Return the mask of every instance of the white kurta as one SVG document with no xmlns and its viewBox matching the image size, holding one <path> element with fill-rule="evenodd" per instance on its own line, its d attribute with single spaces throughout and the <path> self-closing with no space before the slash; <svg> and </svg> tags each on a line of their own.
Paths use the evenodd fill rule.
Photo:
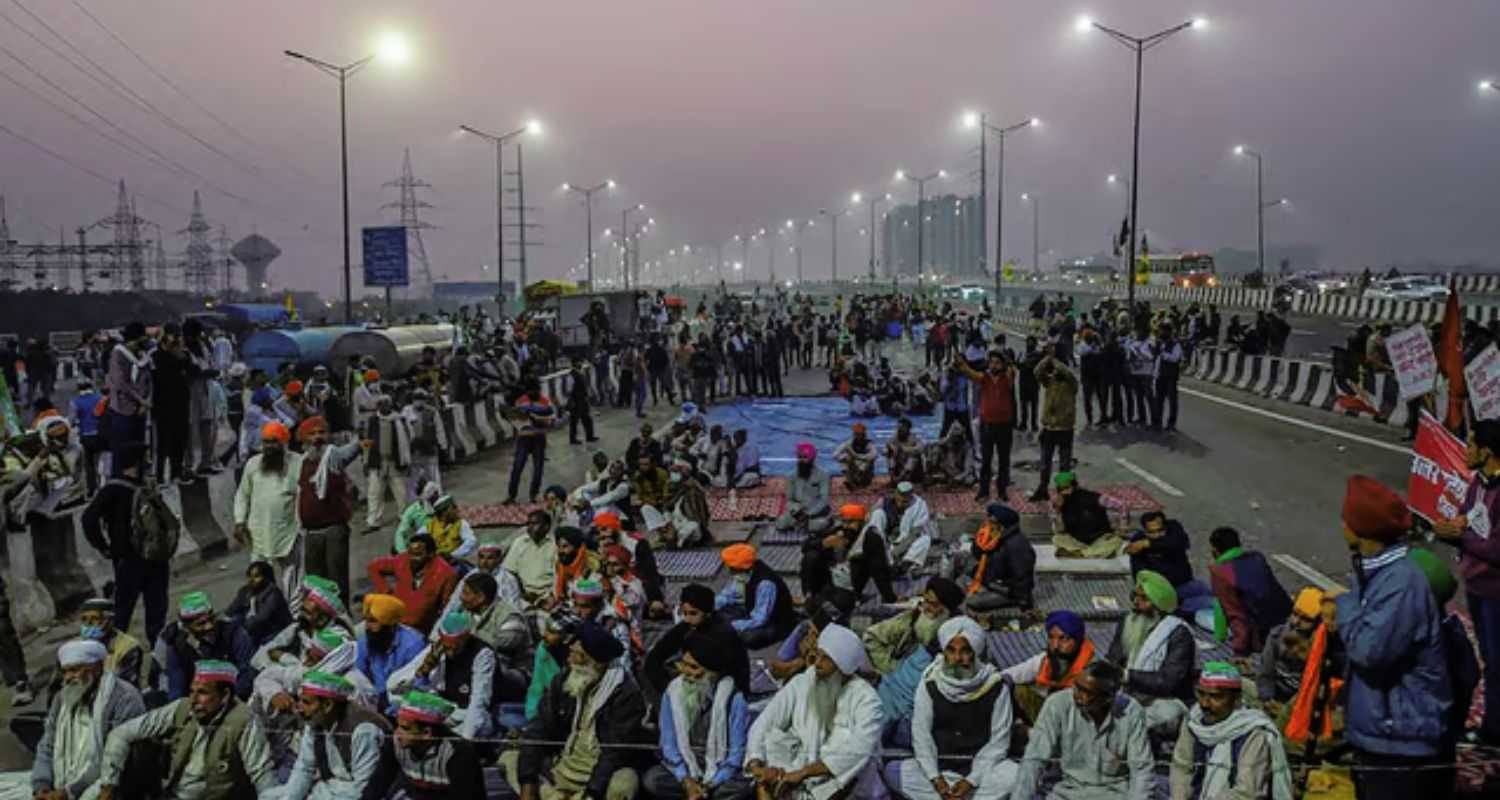
<svg viewBox="0 0 1500 800">
<path fill-rule="evenodd" d="M 248 526 L 250 534 L 250 548 L 253 559 L 282 559 L 291 552 L 300 533 L 296 507 L 298 481 L 303 463 L 303 455 L 287 451 L 284 468 L 278 473 L 268 473 L 261 469 L 263 455 L 257 454 L 249 459 L 234 498 L 234 522 Z"/>
<path fill-rule="evenodd" d="M 751 727 L 745 762 L 758 761 L 789 772 L 820 761 L 832 773 L 832 777 L 805 787 L 815 800 L 825 800 L 845 787 L 862 782 L 855 795 L 864 798 L 884 795 L 875 760 L 884 720 L 879 696 L 867 682 L 857 677 L 848 677 L 839 695 L 833 725 L 826 732 L 810 700 L 816 679 L 814 668 L 810 667 L 791 679 L 773 698 Z"/>
<path fill-rule="evenodd" d="M 975 755 L 971 768 L 966 775 L 950 770 L 940 770 L 939 754 L 932 732 L 934 717 L 933 703 L 925 682 L 917 687 L 912 720 L 912 747 L 915 758 L 890 763 L 886 769 L 887 784 L 900 786 L 900 791 L 911 800 L 941 800 L 932 785 L 933 779 L 940 775 L 951 787 L 964 779 L 975 787 L 970 800 L 998 800 L 1009 796 L 1019 770 L 1019 764 L 1006 758 L 1009 747 L 1013 710 L 1008 686 L 1003 681 L 989 691 L 998 693 L 991 716 L 989 742 Z"/>
</svg>

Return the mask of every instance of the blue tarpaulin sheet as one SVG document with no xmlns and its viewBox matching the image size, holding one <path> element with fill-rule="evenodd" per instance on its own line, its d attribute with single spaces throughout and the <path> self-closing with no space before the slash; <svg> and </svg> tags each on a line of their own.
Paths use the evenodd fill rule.
<svg viewBox="0 0 1500 800">
<path fill-rule="evenodd" d="M 832 475 L 841 475 L 841 468 L 832 458 L 833 449 L 852 436 L 851 427 L 856 422 L 864 423 L 881 456 L 876 465 L 877 474 L 887 471 L 883 451 L 886 442 L 894 436 L 898 419 L 886 416 L 859 418 L 850 414 L 848 401 L 836 396 L 823 397 L 795 397 L 736 402 L 711 406 L 705 415 L 708 425 L 722 425 L 726 436 L 731 436 L 735 430 L 746 429 L 750 441 L 759 448 L 763 475 L 789 475 L 795 470 L 795 445 L 806 440 L 818 449 L 818 464 Z M 937 440 L 941 425 L 941 415 L 911 416 L 914 434 L 926 444 Z"/>
</svg>

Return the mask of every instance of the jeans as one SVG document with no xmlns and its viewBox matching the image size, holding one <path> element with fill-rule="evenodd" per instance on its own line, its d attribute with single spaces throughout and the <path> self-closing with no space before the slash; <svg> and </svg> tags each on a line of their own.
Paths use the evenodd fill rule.
<svg viewBox="0 0 1500 800">
<path fill-rule="evenodd" d="M 184 465 L 188 443 L 188 426 L 186 420 L 174 417 L 159 417 L 155 420 L 156 446 L 155 474 L 158 482 L 164 481 L 169 461 L 171 478 L 175 480 L 185 476 Z"/>
<path fill-rule="evenodd" d="M 634 404 L 635 412 L 638 417 L 643 416 L 643 409 L 647 393 L 647 381 L 643 378 L 635 383 L 635 387 Z"/>
<path fill-rule="evenodd" d="M 1020 406 L 1019 429 L 1024 430 L 1036 430 L 1038 426 L 1039 395 L 1032 394 L 1020 396 Z"/>
<path fill-rule="evenodd" d="M 1006 497 L 1006 490 L 1010 483 L 1011 454 L 1014 426 L 1009 423 L 980 423 L 981 467 L 979 487 L 981 493 L 988 495 L 990 478 L 992 469 L 992 458 L 998 457 L 998 468 L 995 474 L 995 484 L 997 497 L 1003 501 Z"/>
<path fill-rule="evenodd" d="M 650 373 L 650 387 L 653 405 L 658 404 L 660 395 L 666 395 L 672 403 L 676 402 L 674 386 L 670 370 Z"/>
<path fill-rule="evenodd" d="M 569 417 L 569 437 L 571 443 L 578 443 L 577 431 L 580 423 L 584 429 L 587 440 L 592 441 L 596 438 L 591 411 L 586 408 L 574 410 Z"/>
<path fill-rule="evenodd" d="M 1179 400 L 1177 388 L 1178 380 L 1174 377 L 1160 377 L 1155 379 L 1154 386 L 1152 425 L 1157 428 L 1162 427 L 1164 406 L 1168 407 L 1165 420 L 1165 427 L 1169 429 L 1175 428 L 1177 423 Z"/>
<path fill-rule="evenodd" d="M 108 444 L 111 455 L 111 477 L 120 477 L 123 461 L 122 454 L 128 444 L 146 441 L 146 417 L 139 415 L 126 416 L 111 410 L 106 412 L 110 417 Z"/>
<path fill-rule="evenodd" d="M 304 542 L 304 571 L 307 576 L 315 575 L 334 582 L 339 586 L 341 598 L 350 598 L 349 540 L 350 532 L 347 523 L 326 528 L 306 531 Z"/>
<path fill-rule="evenodd" d="M 1039 439 L 1041 454 L 1039 492 L 1046 492 L 1052 473 L 1053 456 L 1056 451 L 1059 456 L 1059 469 L 1065 471 L 1071 468 L 1074 434 L 1073 430 L 1042 430 Z"/>
<path fill-rule="evenodd" d="M 1468 610 L 1471 615 L 1480 654 L 1484 664 L 1482 683 L 1484 687 L 1484 715 L 1480 733 L 1489 743 L 1500 742 L 1500 600 L 1482 598 L 1469 591 L 1467 596 Z"/>
<path fill-rule="evenodd" d="M 530 496 L 534 499 L 540 494 L 545 460 L 546 444 L 545 434 L 528 434 L 517 437 L 513 464 L 509 479 L 507 498 L 515 498 L 528 459 L 535 460 L 535 465 L 530 484 Z"/>
<path fill-rule="evenodd" d="M 1106 421 L 1118 424 L 1124 421 L 1123 417 L 1125 390 L 1123 385 L 1119 380 L 1109 381 L 1106 389 L 1108 401 L 1108 415 Z M 1105 404 L 1101 400 L 1101 405 Z"/>
<path fill-rule="evenodd" d="M 10 601 L 4 578 L 4 572 L 0 570 L 0 675 L 8 686 L 26 682 L 28 678 L 24 657 L 24 653 L 11 617 Z"/>
<path fill-rule="evenodd" d="M 1094 408 L 1096 401 L 1099 408 L 1099 419 L 1101 423 L 1107 421 L 1109 414 L 1108 397 L 1100 383 L 1096 381 L 1083 381 L 1082 386 L 1083 403 L 1087 422 L 1091 425 L 1095 422 Z"/>
<path fill-rule="evenodd" d="M 122 631 L 129 631 L 137 600 L 143 601 L 145 618 L 145 629 L 148 646 L 153 646 L 165 624 L 168 607 L 168 592 L 170 580 L 170 561 L 148 561 L 133 557 L 114 558 L 114 596 L 115 606 L 114 623 L 116 628 Z"/>
<path fill-rule="evenodd" d="M 1145 425 L 1150 423 L 1150 412 L 1153 402 L 1153 378 L 1149 375 L 1132 375 L 1129 379 L 1128 391 L 1130 395 L 1129 414 L 1129 421 L 1138 425 Z"/>
<path fill-rule="evenodd" d="M 712 395 L 713 383 L 714 379 L 711 377 L 694 377 L 692 380 L 692 390 L 694 402 L 698 405 L 700 409 L 706 407 Z"/>
</svg>

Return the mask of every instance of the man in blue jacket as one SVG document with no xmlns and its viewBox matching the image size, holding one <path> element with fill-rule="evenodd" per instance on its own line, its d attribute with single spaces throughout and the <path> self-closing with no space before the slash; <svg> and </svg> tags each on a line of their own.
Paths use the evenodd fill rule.
<svg viewBox="0 0 1500 800">
<path fill-rule="evenodd" d="M 1343 509 L 1344 537 L 1354 555 L 1354 589 L 1337 597 L 1329 629 L 1341 637 L 1348 656 L 1350 674 L 1346 690 L 1346 740 L 1355 748 L 1356 762 L 1353 772 L 1357 798 L 1446 798 L 1452 789 L 1454 769 L 1438 767 L 1449 724 L 1452 692 L 1443 650 L 1439 607 L 1423 573 L 1408 557 L 1409 548 L 1401 541 L 1413 524 L 1403 498 L 1372 478 L 1355 475 L 1349 479 Z"/>
</svg>

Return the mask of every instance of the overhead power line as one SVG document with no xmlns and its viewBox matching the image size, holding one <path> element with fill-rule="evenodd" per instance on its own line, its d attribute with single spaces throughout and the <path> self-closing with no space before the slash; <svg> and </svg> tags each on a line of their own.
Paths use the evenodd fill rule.
<svg viewBox="0 0 1500 800">
<path fill-rule="evenodd" d="M 5 134 L 44 153 L 54 159 L 78 171 L 103 182 L 112 187 L 116 186 L 117 180 L 104 175 L 89 167 L 81 164 L 24 135 L 19 133 L 0 123 L 0 132 Z M 186 210 L 168 201 L 143 193 L 138 194 L 172 211 L 180 213 L 188 213 Z"/>
</svg>

